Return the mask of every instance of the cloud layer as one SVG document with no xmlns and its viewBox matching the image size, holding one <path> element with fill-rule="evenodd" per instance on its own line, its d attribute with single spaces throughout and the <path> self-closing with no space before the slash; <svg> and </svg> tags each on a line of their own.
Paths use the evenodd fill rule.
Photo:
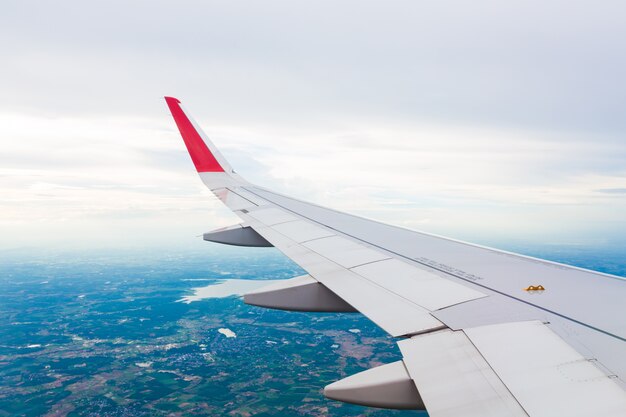
<svg viewBox="0 0 626 417">
<path fill-rule="evenodd" d="M 76 1 L 33 4 L 9 1 L 0 19 L 3 65 L 0 69 L 3 97 L 0 107 L 0 204 L 1 247 L 60 244 L 84 245 L 167 244 L 237 220 L 201 188 L 160 96 L 177 95 L 225 152 L 235 167 L 250 180 L 312 201 L 389 222 L 472 240 L 523 239 L 569 243 L 613 241 L 626 232 L 626 117 L 626 87 L 622 79 L 626 70 L 624 8 L 621 2 L 537 1 L 491 2 L 284 2 L 107 2 L 96 6 Z"/>
</svg>

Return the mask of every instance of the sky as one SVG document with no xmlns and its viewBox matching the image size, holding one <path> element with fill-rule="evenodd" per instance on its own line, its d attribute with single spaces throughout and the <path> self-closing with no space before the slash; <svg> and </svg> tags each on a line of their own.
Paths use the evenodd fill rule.
<svg viewBox="0 0 626 417">
<path fill-rule="evenodd" d="M 302 199 L 401 226 L 480 243 L 515 242 L 589 246 L 626 244 L 626 45 L 625 4 L 620 1 L 362 1 L 168 1 L 4 1 L 0 15 L 0 92 L 0 250 L 62 248 L 185 247 L 205 231 L 239 222 L 201 185 L 162 97 L 167 94 L 179 98 L 238 171 L 249 181 Z"/>
</svg>

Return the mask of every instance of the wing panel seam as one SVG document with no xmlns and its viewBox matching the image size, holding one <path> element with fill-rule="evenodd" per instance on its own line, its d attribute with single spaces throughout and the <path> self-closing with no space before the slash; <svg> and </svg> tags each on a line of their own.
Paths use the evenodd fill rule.
<svg viewBox="0 0 626 417">
<path fill-rule="evenodd" d="M 282 205 L 272 201 L 272 203 L 281 208 L 315 223 L 322 225 L 330 229 L 364 243 L 403 258 L 419 264 L 439 271 L 462 280 L 469 283 L 531 306 L 555 315 L 611 337 L 615 338 L 626 343 L 626 338 L 617 335 L 570 317 L 541 306 L 532 303 L 514 296 L 478 283 L 453 273 L 424 263 L 415 259 L 385 248 L 352 235 L 338 230 L 294 211 Z M 242 187 L 249 192 L 256 195 L 261 198 L 264 198 L 246 187 Z"/>
</svg>

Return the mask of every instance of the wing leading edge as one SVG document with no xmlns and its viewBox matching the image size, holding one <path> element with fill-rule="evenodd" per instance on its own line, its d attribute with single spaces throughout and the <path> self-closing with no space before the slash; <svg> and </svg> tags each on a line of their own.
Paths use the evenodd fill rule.
<svg viewBox="0 0 626 417">
<path fill-rule="evenodd" d="M 428 409 L 430 416 L 582 416 L 587 415 L 626 416 L 626 280 L 616 277 L 382 224 L 297 200 L 248 183 L 233 171 L 229 164 L 174 97 L 165 98 L 201 179 L 221 201 L 243 220 L 241 225 L 207 234 L 204 239 L 243 246 L 274 246 L 297 263 L 309 274 L 245 296 L 248 303 L 269 307 L 305 311 L 359 311 L 396 338 L 404 360 L 360 373 L 328 386 L 324 393 L 330 398 L 376 407 Z M 540 283 L 545 290 L 523 291 Z"/>
</svg>

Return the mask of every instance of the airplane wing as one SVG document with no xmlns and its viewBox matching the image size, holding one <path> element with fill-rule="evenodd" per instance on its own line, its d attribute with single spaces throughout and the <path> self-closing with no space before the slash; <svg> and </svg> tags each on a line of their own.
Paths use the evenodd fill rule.
<svg viewBox="0 0 626 417">
<path fill-rule="evenodd" d="M 246 303 L 272 308 L 303 311 L 359 311 L 396 339 L 403 359 L 347 377 L 324 388 L 328 398 L 375 407 L 427 410 L 431 417 L 527 416 L 538 417 L 626 416 L 626 279 L 397 227 L 318 206 L 253 185 L 239 176 L 185 111 L 177 98 L 165 98 L 201 179 L 222 202 L 243 220 L 241 224 L 204 234 L 204 240 L 243 246 L 274 246 L 303 268 L 308 274 L 245 295 Z"/>
</svg>

